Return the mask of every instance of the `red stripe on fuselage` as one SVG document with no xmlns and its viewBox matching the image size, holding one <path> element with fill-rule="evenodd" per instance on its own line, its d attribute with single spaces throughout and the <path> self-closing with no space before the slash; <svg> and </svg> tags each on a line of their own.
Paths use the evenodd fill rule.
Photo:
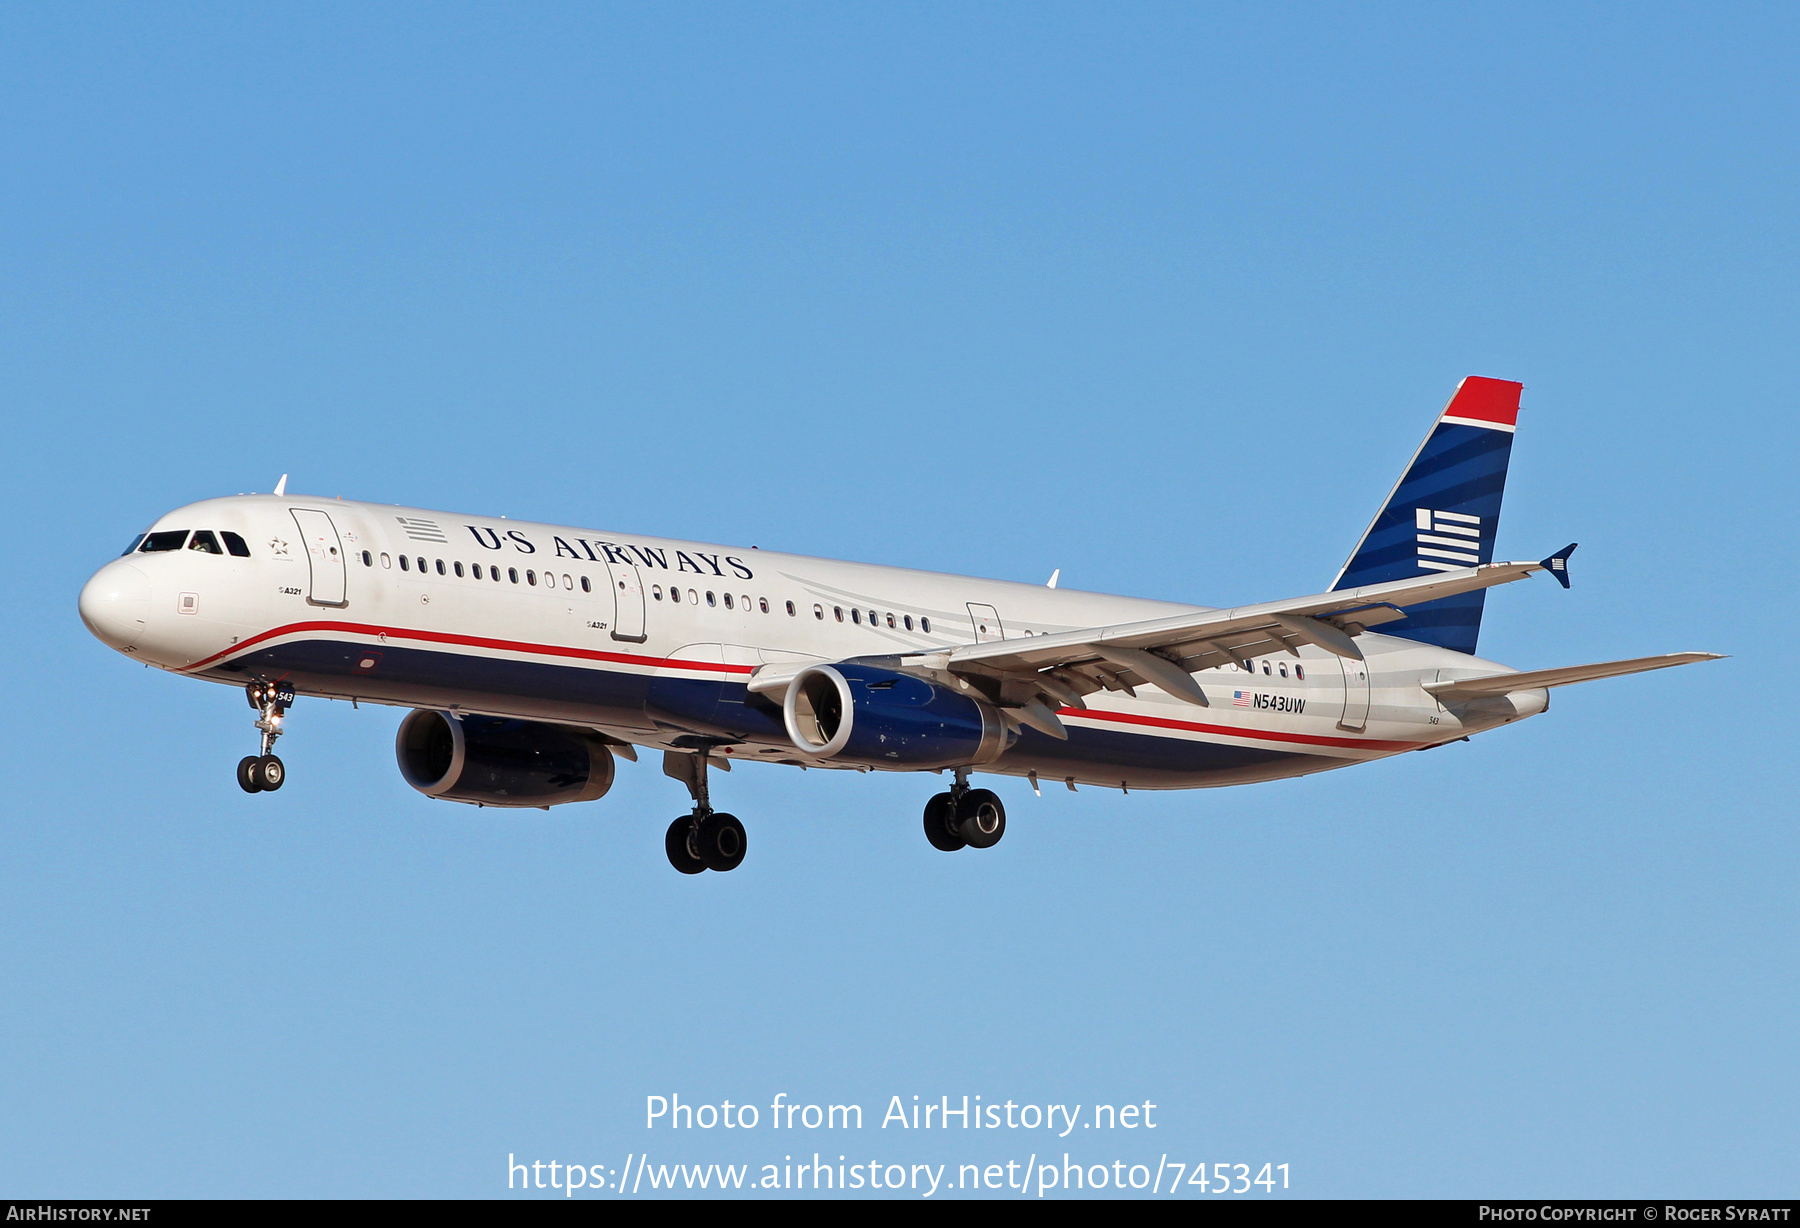
<svg viewBox="0 0 1800 1228">
<path fill-rule="evenodd" d="M 198 671 L 228 656 L 237 654 L 276 637 L 320 631 L 378 636 L 424 642 L 653 667 L 687 669 L 705 672 L 751 674 L 755 666 L 661 658 L 570 647 L 520 642 L 421 630 L 407 630 L 343 622 L 320 621 L 291 624 L 264 632 L 185 668 L 183 672 Z"/>
<path fill-rule="evenodd" d="M 1266 730 L 1253 730 L 1183 721 L 1168 718 L 1095 709 L 1078 710 L 1064 707 L 1057 712 L 1060 717 L 1109 721 L 1127 724 L 1174 729 L 1231 737 L 1341 748 L 1392 751 L 1414 750 L 1429 743 L 1331 737 Z"/>
</svg>

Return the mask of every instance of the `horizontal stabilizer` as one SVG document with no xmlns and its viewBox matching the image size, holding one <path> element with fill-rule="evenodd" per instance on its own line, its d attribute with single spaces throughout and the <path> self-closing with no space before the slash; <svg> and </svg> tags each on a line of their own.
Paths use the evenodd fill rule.
<svg viewBox="0 0 1800 1228">
<path fill-rule="evenodd" d="M 1463 700 L 1559 686 L 1603 678 L 1631 674 L 1709 660 L 1722 659 L 1722 654 L 1702 652 L 1682 652 L 1655 656 L 1528 672 L 1503 674 L 1477 678 L 1425 683 L 1423 688 L 1441 700 Z"/>
</svg>

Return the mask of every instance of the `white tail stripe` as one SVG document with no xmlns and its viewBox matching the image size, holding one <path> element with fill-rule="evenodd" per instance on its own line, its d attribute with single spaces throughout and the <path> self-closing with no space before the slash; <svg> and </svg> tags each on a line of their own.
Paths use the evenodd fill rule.
<svg viewBox="0 0 1800 1228">
<path fill-rule="evenodd" d="M 1438 421 L 1443 424 L 1461 425 L 1508 432 L 1512 433 L 1516 431 L 1516 427 L 1512 425 L 1477 419 L 1466 418 L 1443 415 Z"/>
<path fill-rule="evenodd" d="M 1478 526 L 1481 522 L 1481 517 L 1473 515 L 1443 511 L 1434 511 L 1433 515 L 1439 520 L 1445 520 Z"/>
<path fill-rule="evenodd" d="M 1442 537 L 1424 534 L 1418 534 L 1416 540 L 1421 543 L 1450 547 L 1460 550 L 1477 550 L 1477 543 L 1446 537 Z"/>
<path fill-rule="evenodd" d="M 1479 556 L 1471 554 L 1461 553 L 1421 546 L 1418 551 L 1421 561 L 1428 557 L 1456 560 L 1465 565 L 1479 564 Z"/>
</svg>

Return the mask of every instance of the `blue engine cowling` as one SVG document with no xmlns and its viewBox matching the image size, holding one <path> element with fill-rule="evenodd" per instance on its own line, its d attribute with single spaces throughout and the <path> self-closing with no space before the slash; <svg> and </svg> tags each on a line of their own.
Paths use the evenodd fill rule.
<svg viewBox="0 0 1800 1228">
<path fill-rule="evenodd" d="M 495 807 L 539 807 L 598 799 L 609 790 L 614 774 L 614 758 L 602 739 L 588 731 L 573 727 L 488 716 L 462 716 L 434 710 L 415 710 L 404 719 L 396 737 L 396 753 L 402 776 L 415 790 L 435 798 Z"/>
<path fill-rule="evenodd" d="M 791 681 L 783 704 L 783 720 L 791 741 L 808 756 L 880 767 L 929 768 L 987 763 L 999 756 L 1016 736 L 987 703 L 913 676 L 870 666 L 845 663 L 806 668 Z"/>
</svg>

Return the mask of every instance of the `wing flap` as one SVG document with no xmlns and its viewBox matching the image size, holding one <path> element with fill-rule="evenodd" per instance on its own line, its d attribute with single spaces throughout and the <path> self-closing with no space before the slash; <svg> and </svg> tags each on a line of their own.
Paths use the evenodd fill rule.
<svg viewBox="0 0 1800 1228">
<path fill-rule="evenodd" d="M 1518 691 L 1540 689 L 1666 668 L 1722 658 L 1722 654 L 1702 652 L 1683 652 L 1655 656 L 1543 670 L 1421 684 L 1424 689 L 1441 700 L 1460 700 L 1502 695 Z"/>
</svg>

